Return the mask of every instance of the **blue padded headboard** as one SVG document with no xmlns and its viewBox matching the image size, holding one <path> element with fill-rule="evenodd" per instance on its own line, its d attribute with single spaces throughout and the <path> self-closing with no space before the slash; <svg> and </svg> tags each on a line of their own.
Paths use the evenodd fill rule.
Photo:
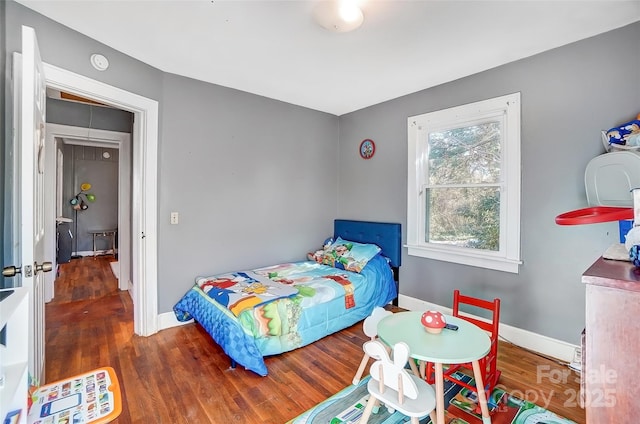
<svg viewBox="0 0 640 424">
<path fill-rule="evenodd" d="M 398 267 L 401 265 L 402 243 L 401 223 L 392 223 L 374 222 L 336 219 L 334 222 L 334 238 L 339 236 L 344 239 L 362 243 L 372 243 L 378 245 L 382 250 L 382 254 L 389 258 L 393 267 Z"/>
</svg>

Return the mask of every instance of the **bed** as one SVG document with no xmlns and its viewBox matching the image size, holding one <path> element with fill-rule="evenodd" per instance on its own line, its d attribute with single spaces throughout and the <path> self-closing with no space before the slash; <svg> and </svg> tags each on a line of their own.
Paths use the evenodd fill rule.
<svg viewBox="0 0 640 424">
<path fill-rule="evenodd" d="M 399 268 L 401 264 L 401 224 L 335 219 L 334 234 L 320 250 L 308 254 L 308 260 L 196 278 L 194 284 L 173 308 L 177 319 L 184 322 L 193 319 L 201 325 L 230 358 L 233 366 L 237 363 L 262 376 L 268 373 L 264 357 L 278 354 L 302 347 L 350 326 L 367 317 L 376 306 L 382 306 L 392 301 L 397 304 Z"/>
</svg>

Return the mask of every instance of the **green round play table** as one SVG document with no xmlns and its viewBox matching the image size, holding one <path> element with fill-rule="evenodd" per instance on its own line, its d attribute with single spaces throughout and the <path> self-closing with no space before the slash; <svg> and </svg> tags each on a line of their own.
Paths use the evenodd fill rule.
<svg viewBox="0 0 640 424">
<path fill-rule="evenodd" d="M 427 332 L 421 322 L 422 311 L 409 311 L 395 313 L 384 318 L 378 323 L 378 337 L 386 344 L 392 347 L 399 342 L 404 342 L 409 346 L 411 357 L 421 361 L 421 366 L 426 362 L 431 362 L 435 364 L 436 396 L 436 406 L 437 424 L 445 424 L 444 417 L 444 397 L 443 364 L 451 364 L 472 363 L 479 401 L 482 412 L 483 424 L 491 424 L 484 387 L 478 361 L 489 353 L 491 342 L 488 334 L 475 325 L 460 318 L 448 315 L 444 315 L 446 322 L 458 326 L 458 331 L 443 329 L 441 333 L 435 334 Z M 423 372 L 419 372 L 420 376 L 424 378 Z"/>
</svg>

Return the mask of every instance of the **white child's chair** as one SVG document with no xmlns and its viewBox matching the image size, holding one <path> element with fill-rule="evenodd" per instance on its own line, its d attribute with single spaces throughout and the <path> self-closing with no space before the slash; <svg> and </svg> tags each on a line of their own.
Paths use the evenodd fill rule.
<svg viewBox="0 0 640 424">
<path fill-rule="evenodd" d="M 405 367 L 410 356 L 409 348 L 407 344 L 403 342 L 397 343 L 393 348 L 393 361 L 390 357 L 384 345 L 378 341 L 369 341 L 364 344 L 364 350 L 371 358 L 380 358 L 372 364 L 370 371 L 371 377 L 367 386 L 370 396 L 360 421 L 361 424 L 366 424 L 374 408 L 381 402 L 385 404 L 389 412 L 397 411 L 411 418 L 411 424 L 418 424 L 420 418 L 430 414 L 433 422 L 436 422 L 434 411 L 436 404 L 435 393 L 432 387 L 422 379 L 408 372 Z"/>
<path fill-rule="evenodd" d="M 371 315 L 364 320 L 363 325 L 363 330 L 366 336 L 370 337 L 371 342 L 377 340 L 377 328 L 379 321 L 383 318 L 392 314 L 392 312 L 378 306 L 373 309 L 373 310 Z M 360 382 L 362 375 L 370 357 L 366 350 L 358 369 L 352 381 L 355 386 Z M 375 356 L 374 359 L 378 359 Z"/>
</svg>

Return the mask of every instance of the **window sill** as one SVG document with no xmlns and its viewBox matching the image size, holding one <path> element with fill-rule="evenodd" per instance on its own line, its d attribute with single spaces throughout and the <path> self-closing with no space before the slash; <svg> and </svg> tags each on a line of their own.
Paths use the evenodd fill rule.
<svg viewBox="0 0 640 424">
<path fill-rule="evenodd" d="M 511 259 L 494 255 L 494 254 L 470 252 L 462 249 L 433 248 L 417 245 L 405 245 L 408 249 L 408 255 L 414 256 L 472 266 L 500 271 L 519 274 L 519 266 L 523 262 L 518 259 Z"/>
</svg>

